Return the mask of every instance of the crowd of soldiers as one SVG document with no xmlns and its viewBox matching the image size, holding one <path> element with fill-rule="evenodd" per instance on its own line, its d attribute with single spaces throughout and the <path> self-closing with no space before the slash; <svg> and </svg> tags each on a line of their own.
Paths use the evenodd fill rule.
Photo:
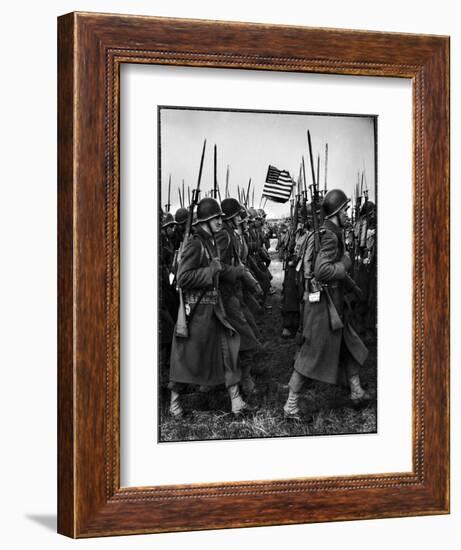
<svg viewBox="0 0 461 550">
<path fill-rule="evenodd" d="M 256 354 L 265 353 L 255 316 L 271 308 L 266 302 L 267 295 L 272 294 L 268 235 L 265 226 L 265 210 L 246 207 L 230 196 L 220 203 L 215 198 L 207 197 L 199 201 L 195 214 L 192 207 L 179 209 L 174 216 L 170 213 L 162 215 L 161 234 L 160 331 L 163 357 L 169 357 L 170 416 L 181 419 L 185 414 L 179 397 L 185 385 L 194 385 L 205 391 L 214 386 L 225 384 L 230 397 L 232 415 L 240 416 L 253 410 L 246 401 L 255 389 L 250 370 Z"/>
<path fill-rule="evenodd" d="M 214 198 L 206 197 L 196 203 L 198 207 L 180 208 L 175 215 L 161 213 L 161 256 L 160 323 L 162 351 L 169 365 L 170 416 L 182 419 L 186 413 L 181 402 L 181 391 L 190 384 L 204 391 L 224 383 L 229 394 L 232 415 L 236 417 L 253 413 L 249 400 L 255 388 L 251 368 L 256 356 L 265 352 L 256 318 L 270 308 L 265 299 L 272 293 L 269 250 L 271 230 L 267 227 L 265 211 L 246 206 L 230 196 L 220 203 Z M 298 349 L 293 360 L 287 400 L 283 409 L 287 420 L 303 421 L 298 400 L 307 379 L 349 386 L 352 406 L 360 408 L 372 399 L 360 382 L 360 369 L 369 354 L 364 341 L 371 344 L 376 334 L 376 220 L 374 204 L 366 198 L 354 205 L 352 220 L 348 216 L 350 201 L 342 190 L 334 189 L 309 204 L 306 197 L 295 204 L 289 222 L 279 226 L 277 248 L 285 270 L 282 297 L 283 338 L 296 338 Z"/>
</svg>

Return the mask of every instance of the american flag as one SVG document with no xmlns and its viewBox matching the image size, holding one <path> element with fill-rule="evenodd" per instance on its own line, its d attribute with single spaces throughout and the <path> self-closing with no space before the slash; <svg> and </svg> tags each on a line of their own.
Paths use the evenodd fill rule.
<svg viewBox="0 0 461 550">
<path fill-rule="evenodd" d="M 269 165 L 265 183 L 264 186 L 262 196 L 266 197 L 270 200 L 275 202 L 284 203 L 288 201 L 291 195 L 294 182 L 287 170 L 278 170 L 275 166 Z"/>
</svg>

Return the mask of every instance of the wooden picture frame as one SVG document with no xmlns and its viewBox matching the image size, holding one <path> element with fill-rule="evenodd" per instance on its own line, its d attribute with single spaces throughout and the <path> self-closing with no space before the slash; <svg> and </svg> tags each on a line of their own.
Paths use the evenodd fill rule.
<svg viewBox="0 0 461 550">
<path fill-rule="evenodd" d="M 58 532 L 71 537 L 82 537 L 302 523 L 449 513 L 449 39 L 445 37 L 131 16 L 72 13 L 58 18 L 58 134 L 59 142 L 58 183 L 59 276 L 58 323 Z M 413 471 L 376 475 L 144 487 L 120 487 L 119 286 L 119 83 L 121 63 L 134 63 L 305 72 L 348 75 L 402 77 L 412 79 L 414 116 L 413 137 L 414 234 L 413 305 Z"/>
</svg>

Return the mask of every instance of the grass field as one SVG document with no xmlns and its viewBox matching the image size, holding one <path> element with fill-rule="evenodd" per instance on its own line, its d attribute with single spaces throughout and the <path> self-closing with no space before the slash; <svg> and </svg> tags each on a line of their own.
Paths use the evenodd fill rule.
<svg viewBox="0 0 461 550">
<path fill-rule="evenodd" d="M 280 304 L 282 277 L 281 265 L 275 253 L 271 252 L 272 260 L 270 268 L 274 276 L 272 283 L 277 292 L 270 299 L 273 309 L 257 319 L 264 341 L 268 343 L 266 354 L 254 359 L 253 376 L 258 390 L 249 402 L 257 408 L 254 414 L 241 420 L 234 420 L 230 413 L 230 402 L 224 387 L 215 389 L 205 394 L 194 390 L 181 396 L 184 409 L 194 412 L 184 420 L 172 420 L 168 414 L 169 392 L 163 386 L 160 398 L 161 407 L 160 412 L 159 441 L 209 440 L 243 438 L 258 438 L 358 433 L 374 433 L 377 429 L 376 394 L 376 345 L 369 345 L 369 357 L 361 372 L 362 382 L 374 398 L 371 404 L 359 411 L 353 409 L 348 397 L 349 393 L 346 389 L 333 385 L 311 381 L 303 393 L 301 405 L 306 418 L 305 422 L 287 422 L 283 416 L 283 407 L 288 394 L 288 383 L 292 370 L 293 359 L 297 348 L 294 340 L 281 339 L 282 323 Z"/>
</svg>

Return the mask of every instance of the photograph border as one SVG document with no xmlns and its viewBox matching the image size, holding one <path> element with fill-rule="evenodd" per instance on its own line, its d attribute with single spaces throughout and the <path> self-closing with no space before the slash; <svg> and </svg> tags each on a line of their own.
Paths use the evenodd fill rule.
<svg viewBox="0 0 461 550">
<path fill-rule="evenodd" d="M 58 18 L 58 532 L 74 538 L 114 535 L 439 514 L 449 511 L 449 37 L 391 33 L 86 13 L 71 13 Z M 120 64 L 133 63 L 407 78 L 412 80 L 413 98 L 413 465 L 412 472 L 337 477 L 296 479 L 139 487 L 120 487 L 120 238 L 119 219 L 120 197 Z"/>
<path fill-rule="evenodd" d="M 162 147 L 161 136 L 161 111 L 166 110 L 235 113 L 281 115 L 318 117 L 364 118 L 373 120 L 374 160 L 373 166 L 375 183 L 374 188 L 375 205 L 378 209 L 378 124 L 379 114 L 326 112 L 312 111 L 238 108 L 177 105 L 168 105 L 160 104 L 156 106 L 157 116 L 156 130 L 157 134 L 157 174 L 158 182 L 162 181 L 161 177 L 162 173 L 161 152 Z M 211 439 L 201 438 L 169 441 L 161 439 L 160 435 L 161 429 L 159 420 L 157 427 L 157 444 L 165 444 L 183 442 L 205 442 L 237 440 L 241 441 L 246 440 L 251 441 L 269 439 L 288 439 L 294 437 L 327 437 L 331 435 L 339 435 L 378 434 L 378 405 L 376 397 L 376 426 L 373 431 L 361 432 L 353 432 L 353 431 L 317 433 L 306 435 L 277 435 L 265 436 L 221 438 Z M 157 390 L 159 397 L 157 407 L 158 420 L 160 419 L 162 404 L 160 398 L 161 387 L 160 382 L 161 376 L 160 368 L 157 373 Z M 157 190 L 157 203 L 162 207 L 161 193 L 161 184 Z M 159 231 L 156 243 L 159 251 L 161 244 L 161 236 Z M 157 323 L 160 328 L 160 308 L 157 313 Z M 161 274 L 159 268 L 157 276 L 159 286 Z M 157 337 L 159 347 L 160 332 Z M 378 375 L 376 366 L 376 379 Z M 160 352 L 157 353 L 159 360 Z"/>
</svg>

